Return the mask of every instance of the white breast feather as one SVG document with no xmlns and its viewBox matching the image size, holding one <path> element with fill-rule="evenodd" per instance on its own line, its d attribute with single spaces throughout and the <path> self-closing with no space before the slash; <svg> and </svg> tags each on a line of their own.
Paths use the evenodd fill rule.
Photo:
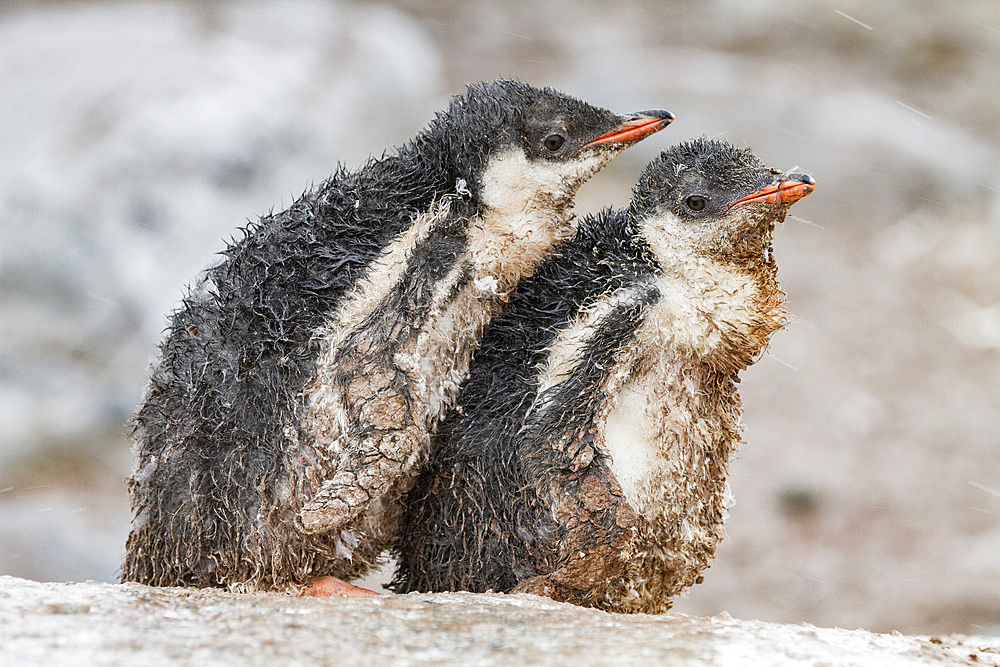
<svg viewBox="0 0 1000 667">
<path fill-rule="evenodd" d="M 720 351 L 725 338 L 747 335 L 752 327 L 751 304 L 759 289 L 746 274 L 682 249 L 676 239 L 664 239 L 660 233 L 654 252 L 667 269 L 658 278 L 660 299 L 648 309 L 631 345 L 617 355 L 619 363 L 608 389 L 612 402 L 603 420 L 599 419 L 598 439 L 612 459 L 612 469 L 632 506 L 642 513 L 654 512 L 673 485 L 685 483 L 685 473 L 704 453 L 699 450 L 711 437 L 698 417 L 702 398 L 689 372 L 692 364 L 698 365 Z M 566 356 L 557 363 L 564 377 L 573 361 Z M 695 526 L 681 526 L 683 535 L 699 539 Z"/>
</svg>

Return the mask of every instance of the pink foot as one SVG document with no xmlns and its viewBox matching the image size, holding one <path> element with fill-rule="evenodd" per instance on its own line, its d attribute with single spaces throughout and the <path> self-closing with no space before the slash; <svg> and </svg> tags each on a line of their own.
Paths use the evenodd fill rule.
<svg viewBox="0 0 1000 667">
<path fill-rule="evenodd" d="M 313 579 L 302 591 L 302 596 L 325 597 L 355 597 L 379 595 L 379 593 L 363 588 L 355 586 L 340 579 L 330 576 L 324 576 Z"/>
</svg>

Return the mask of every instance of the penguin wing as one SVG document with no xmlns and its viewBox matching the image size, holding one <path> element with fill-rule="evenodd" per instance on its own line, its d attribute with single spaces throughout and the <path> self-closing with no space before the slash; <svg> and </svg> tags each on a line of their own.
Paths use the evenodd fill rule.
<svg viewBox="0 0 1000 667">
<path fill-rule="evenodd" d="M 636 516 L 610 466 L 611 460 L 598 439 L 599 417 L 612 405 L 612 374 L 623 370 L 628 373 L 628 349 L 648 307 L 657 299 L 659 291 L 651 279 L 623 288 L 596 301 L 573 325 L 563 330 L 549 349 L 548 362 L 542 374 L 537 397 L 517 438 L 518 459 L 522 462 L 526 483 L 531 490 L 528 510 L 539 529 L 536 558 L 542 574 L 523 581 L 513 590 L 543 594 L 558 599 L 584 604 L 595 601 L 605 589 L 620 577 L 625 567 L 620 555 L 630 541 Z"/>
<path fill-rule="evenodd" d="M 311 427 L 320 440 L 339 453 L 337 466 L 301 510 L 296 520 L 303 532 L 323 532 L 341 528 L 368 508 L 378 512 L 379 499 L 410 476 L 415 465 L 426 457 L 428 411 L 427 378 L 423 377 L 421 365 L 412 358 L 430 318 L 444 307 L 453 290 L 441 290 L 441 283 L 456 283 L 466 277 L 467 267 L 459 261 L 464 247 L 464 218 L 451 212 L 451 199 L 445 199 L 414 219 L 410 227 L 390 244 L 343 301 L 324 335 L 325 350 L 318 363 L 317 379 L 309 398 Z"/>
</svg>

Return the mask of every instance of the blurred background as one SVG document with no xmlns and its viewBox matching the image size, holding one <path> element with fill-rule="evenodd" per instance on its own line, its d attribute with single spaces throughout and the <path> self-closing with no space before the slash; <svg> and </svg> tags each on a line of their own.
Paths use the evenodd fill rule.
<svg viewBox="0 0 1000 667">
<path fill-rule="evenodd" d="M 744 374 L 746 444 L 731 468 L 737 502 L 715 564 L 676 607 L 678 611 L 909 633 L 1000 634 L 1000 5 L 993 1 L 786 2 L 759 0 L 664 1 L 340 2 L 299 0 L 262 2 L 0 2 L 0 573 L 42 580 L 115 580 L 130 516 L 123 480 L 131 466 L 127 421 L 140 398 L 167 317 L 189 283 L 245 220 L 284 206 L 343 162 L 352 166 L 410 138 L 467 83 L 507 76 L 551 86 L 620 112 L 662 106 L 678 116 L 673 126 L 626 153 L 584 187 L 577 204 L 580 214 L 625 202 L 642 166 L 668 144 L 705 134 L 752 148 L 768 165 L 810 171 L 820 186 L 781 227 L 774 248 L 795 322 L 775 337 L 770 354 Z"/>
</svg>

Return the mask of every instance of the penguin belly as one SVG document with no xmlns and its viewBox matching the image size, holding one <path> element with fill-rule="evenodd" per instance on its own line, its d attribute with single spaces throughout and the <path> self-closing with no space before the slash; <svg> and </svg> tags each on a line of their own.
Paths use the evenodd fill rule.
<svg viewBox="0 0 1000 667">
<path fill-rule="evenodd" d="M 615 396 L 614 402 L 601 424 L 599 441 L 611 460 L 610 467 L 637 516 L 636 529 L 626 551 L 625 573 L 616 588 L 607 593 L 606 608 L 624 612 L 660 613 L 667 610 L 678 593 L 700 580 L 700 573 L 708 567 L 723 536 L 723 526 L 732 502 L 725 472 L 729 456 L 731 431 L 704 412 L 703 394 L 680 372 L 663 369 L 627 380 Z"/>
<path fill-rule="evenodd" d="M 642 490 L 645 481 L 649 479 L 661 458 L 647 410 L 649 406 L 649 396 L 639 382 L 631 382 L 622 389 L 606 419 L 603 431 L 603 442 L 611 461 L 611 467 L 629 502 L 637 511 L 647 504 Z"/>
</svg>

